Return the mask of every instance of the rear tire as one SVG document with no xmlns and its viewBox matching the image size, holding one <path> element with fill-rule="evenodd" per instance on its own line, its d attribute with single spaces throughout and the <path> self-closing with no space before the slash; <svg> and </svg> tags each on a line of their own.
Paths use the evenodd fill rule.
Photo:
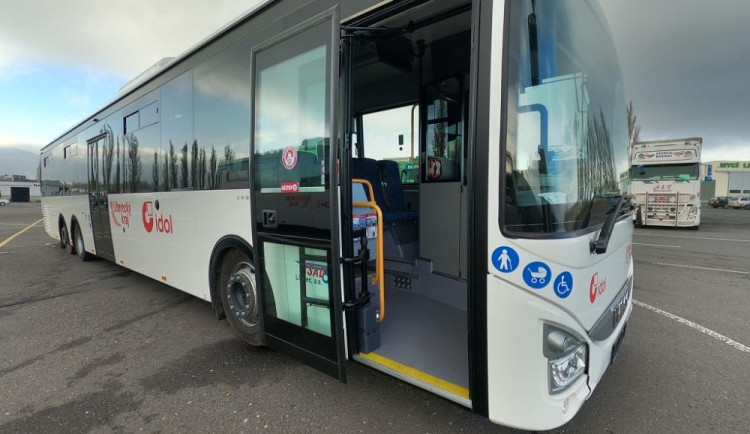
<svg viewBox="0 0 750 434">
<path fill-rule="evenodd" d="M 60 248 L 64 249 L 68 246 L 69 242 L 68 232 L 65 223 L 62 223 L 62 224 L 59 230 L 60 241 L 59 246 L 60 244 Z"/>
<path fill-rule="evenodd" d="M 224 256 L 221 263 L 221 270 L 218 281 L 218 293 L 228 321 L 234 332 L 243 340 L 253 346 L 260 346 L 264 343 L 258 303 L 258 295 L 256 270 L 254 265 L 247 254 L 237 249 L 231 249 Z"/>
<path fill-rule="evenodd" d="M 92 257 L 91 253 L 86 252 L 82 234 L 77 224 L 74 228 L 75 238 L 75 245 L 73 251 L 79 258 L 82 262 L 89 261 Z"/>
</svg>

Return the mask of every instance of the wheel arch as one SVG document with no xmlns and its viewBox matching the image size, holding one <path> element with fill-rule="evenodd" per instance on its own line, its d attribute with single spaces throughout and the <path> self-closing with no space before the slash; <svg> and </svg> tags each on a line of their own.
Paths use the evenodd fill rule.
<svg viewBox="0 0 750 434">
<path fill-rule="evenodd" d="M 217 283 L 220 276 L 222 261 L 227 252 L 233 249 L 237 249 L 242 251 L 253 261 L 255 261 L 253 249 L 249 242 L 237 235 L 227 235 L 218 240 L 213 249 L 210 258 L 208 270 L 208 278 L 211 303 L 218 321 L 226 317 L 222 303 L 218 296 L 218 292 Z"/>
<path fill-rule="evenodd" d="M 66 220 L 63 214 L 61 212 L 58 217 L 58 230 L 62 228 L 63 226 L 68 227 Z"/>
<path fill-rule="evenodd" d="M 76 215 L 71 215 L 69 222 L 70 220 L 70 222 L 68 226 L 68 230 L 70 239 L 70 244 L 75 247 L 75 237 L 76 231 L 80 230 L 80 224 Z"/>
</svg>

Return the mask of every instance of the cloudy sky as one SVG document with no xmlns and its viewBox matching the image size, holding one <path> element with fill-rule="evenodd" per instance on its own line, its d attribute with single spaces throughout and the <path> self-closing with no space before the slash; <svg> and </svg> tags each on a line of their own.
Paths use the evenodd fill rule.
<svg viewBox="0 0 750 434">
<path fill-rule="evenodd" d="M 124 2 L 77 0 L 0 0 L 0 146 L 11 146 L 36 151 L 113 98 L 120 86 L 161 58 L 180 54 L 256 4 L 259 0 L 131 0 Z M 704 138 L 704 161 L 717 159 L 750 160 L 750 48 L 749 37 L 750 0 L 601 0 L 610 23 L 624 72 L 626 97 L 634 102 L 643 140 L 698 136 Z"/>
</svg>

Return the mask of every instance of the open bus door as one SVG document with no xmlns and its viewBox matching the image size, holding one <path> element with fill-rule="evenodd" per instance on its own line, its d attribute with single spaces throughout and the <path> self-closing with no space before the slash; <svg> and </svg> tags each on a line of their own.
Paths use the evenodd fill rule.
<svg viewBox="0 0 750 434">
<path fill-rule="evenodd" d="M 251 177 L 253 224 L 252 232 L 255 255 L 260 272 L 258 276 L 264 329 L 264 341 L 269 347 L 292 356 L 345 382 L 346 358 L 342 299 L 339 222 L 339 195 L 337 181 L 338 130 L 337 123 L 339 52 L 339 7 L 323 11 L 319 5 L 312 4 L 296 11 L 266 28 L 267 40 L 252 51 L 253 113 L 251 149 L 253 169 Z M 299 24 L 290 28 L 290 22 Z"/>
</svg>

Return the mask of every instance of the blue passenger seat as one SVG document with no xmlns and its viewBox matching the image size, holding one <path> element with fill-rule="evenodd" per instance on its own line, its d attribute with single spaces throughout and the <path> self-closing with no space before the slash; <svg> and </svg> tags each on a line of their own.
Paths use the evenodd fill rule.
<svg viewBox="0 0 750 434">
<path fill-rule="evenodd" d="M 401 179 L 401 174 L 397 162 L 389 160 L 381 160 L 377 162 L 383 187 L 386 204 L 394 220 L 404 222 L 415 222 L 418 216 L 417 212 L 408 209 L 405 199 Z"/>
<path fill-rule="evenodd" d="M 417 221 L 417 212 L 408 210 L 405 201 L 397 162 L 385 160 L 377 161 L 367 158 L 353 158 L 353 177 L 367 180 L 372 184 L 375 201 L 380 207 L 383 213 L 384 223 L 411 223 Z"/>
</svg>

